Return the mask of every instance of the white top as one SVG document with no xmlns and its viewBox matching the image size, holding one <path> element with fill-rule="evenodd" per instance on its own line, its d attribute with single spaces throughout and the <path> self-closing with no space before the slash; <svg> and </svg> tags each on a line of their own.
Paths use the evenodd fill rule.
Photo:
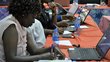
<svg viewBox="0 0 110 62">
<path fill-rule="evenodd" d="M 31 33 L 34 37 L 33 37 L 36 42 L 37 49 L 38 48 L 42 48 L 44 45 L 46 40 L 44 32 L 44 30 L 41 23 L 40 24 L 40 20 L 39 22 L 36 18 L 35 20 L 35 24 L 34 22 L 31 27 L 27 28 L 32 31 L 30 31 Z"/>
<path fill-rule="evenodd" d="M 25 56 L 26 54 L 26 45 L 27 47 L 26 41 L 27 43 L 26 36 L 26 32 L 25 28 L 21 26 L 17 20 L 11 15 L 8 15 L 8 16 L 1 20 L 0 23 L 0 30 L 1 28 L 0 33 L 0 62 L 5 62 L 5 59 L 4 50 L 2 37 L 4 32 L 7 28 L 9 25 L 14 24 L 15 24 L 16 28 L 18 32 L 18 40 L 17 51 L 17 55 L 20 56 Z"/>
</svg>

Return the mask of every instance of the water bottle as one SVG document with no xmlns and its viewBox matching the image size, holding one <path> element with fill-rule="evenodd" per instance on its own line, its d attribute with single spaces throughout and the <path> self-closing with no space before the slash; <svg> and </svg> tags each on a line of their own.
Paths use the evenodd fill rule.
<svg viewBox="0 0 110 62">
<path fill-rule="evenodd" d="M 53 43 L 58 44 L 59 40 L 59 35 L 58 28 L 54 29 L 52 36 Z"/>
<path fill-rule="evenodd" d="M 80 30 L 80 25 L 81 21 L 80 17 L 77 17 L 75 21 L 75 25 L 74 23 L 75 29 L 74 36 L 77 37 L 81 34 L 79 34 Z"/>
</svg>

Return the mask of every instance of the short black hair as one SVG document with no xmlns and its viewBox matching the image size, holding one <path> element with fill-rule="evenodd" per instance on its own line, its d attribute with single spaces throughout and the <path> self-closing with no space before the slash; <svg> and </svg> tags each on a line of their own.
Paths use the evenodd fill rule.
<svg viewBox="0 0 110 62">
<path fill-rule="evenodd" d="M 17 16 L 22 15 L 35 14 L 39 13 L 40 12 L 39 8 L 40 8 L 38 1 L 39 0 L 11 0 L 11 2 L 10 2 L 8 7 L 9 13 L 10 15 L 11 13 L 14 17 L 16 15 Z"/>
<path fill-rule="evenodd" d="M 52 2 L 52 0 L 41 0 L 41 3 L 45 3 Z"/>
</svg>

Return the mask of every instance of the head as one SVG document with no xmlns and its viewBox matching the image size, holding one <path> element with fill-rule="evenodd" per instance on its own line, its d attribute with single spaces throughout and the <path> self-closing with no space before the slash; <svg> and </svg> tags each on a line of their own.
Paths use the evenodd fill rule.
<svg viewBox="0 0 110 62">
<path fill-rule="evenodd" d="M 9 8 L 9 13 L 13 15 L 19 22 L 22 26 L 27 27 L 31 26 L 34 21 L 34 17 L 38 14 L 36 13 L 39 13 L 39 7 L 40 7 L 37 0 L 33 1 L 34 0 L 12 0 L 9 5 L 8 10 Z"/>
</svg>

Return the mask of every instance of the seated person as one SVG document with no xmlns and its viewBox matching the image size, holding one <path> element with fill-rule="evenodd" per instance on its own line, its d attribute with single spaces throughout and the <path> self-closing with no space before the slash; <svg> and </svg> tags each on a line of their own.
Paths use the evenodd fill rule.
<svg viewBox="0 0 110 62">
<path fill-rule="evenodd" d="M 39 16 L 35 17 L 42 23 L 46 37 L 48 34 L 52 34 L 53 33 L 53 29 L 57 28 L 55 27 L 57 26 L 59 30 L 60 33 L 63 33 L 63 28 L 60 27 L 67 27 L 68 26 L 67 21 L 65 21 L 57 22 L 56 8 L 56 5 L 52 4 L 48 5 L 51 7 L 49 7 L 52 11 L 52 19 L 50 19 L 49 14 L 45 12 L 46 8 L 44 7 L 43 3 L 48 3 L 50 1 L 46 0 L 41 0 L 41 14 Z"/>
<path fill-rule="evenodd" d="M 26 30 L 29 30 L 30 33 L 32 33 L 32 38 L 33 36 L 34 40 L 36 43 L 37 48 L 42 48 L 45 44 L 46 38 L 45 37 L 44 30 L 41 23 L 40 24 L 40 20 L 39 22 L 36 18 L 35 21 L 32 25 L 33 26 L 31 26 Z"/>
<path fill-rule="evenodd" d="M 36 60 L 53 59 L 54 59 L 54 57 L 53 53 L 55 54 L 57 53 L 52 52 L 51 54 L 51 47 L 47 48 L 37 48 L 36 44 L 35 43 L 35 42 L 31 36 L 30 32 L 26 31 L 26 27 L 27 28 L 33 24 L 31 23 L 34 23 L 35 14 L 38 13 L 39 13 L 39 5 L 36 3 L 39 1 L 25 0 L 12 0 L 9 5 L 8 7 L 9 13 L 9 15 L 0 21 L 0 29 L 3 29 L 0 32 L 0 61 L 3 62 L 32 62 Z M 58 54 L 59 52 L 56 48 L 52 48 L 54 49 L 55 52 L 56 50 Z M 61 56 L 63 56 L 62 54 Z"/>
<path fill-rule="evenodd" d="M 43 26 L 46 37 L 48 34 L 52 34 L 53 33 L 53 29 L 57 28 L 55 27 L 57 26 L 61 25 L 60 26 L 62 25 L 67 26 L 69 25 L 65 22 L 64 21 L 57 23 L 57 18 L 56 20 L 57 15 L 56 14 L 56 10 L 55 9 L 57 8 L 53 7 L 55 6 L 51 7 L 53 13 L 52 14 L 52 19 L 49 18 L 49 14 L 44 11 L 47 9 L 44 8 L 43 3 L 47 3 L 49 1 L 47 0 L 41 0 L 42 4 L 41 2 L 41 14 L 40 12 L 39 16 L 36 17 L 41 23 Z M 63 28 L 59 28 L 59 32 L 62 33 L 63 32 Z"/>
</svg>

